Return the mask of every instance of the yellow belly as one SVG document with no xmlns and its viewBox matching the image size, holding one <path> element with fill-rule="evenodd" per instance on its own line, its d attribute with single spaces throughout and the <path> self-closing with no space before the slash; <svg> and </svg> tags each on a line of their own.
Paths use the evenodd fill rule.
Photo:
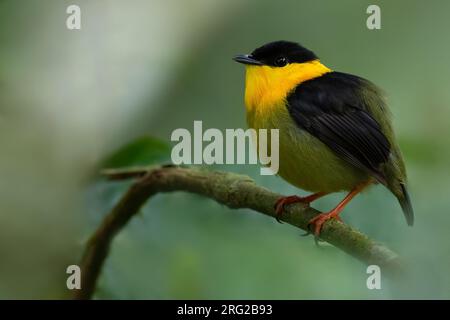
<svg viewBox="0 0 450 320">
<path fill-rule="evenodd" d="M 280 103 L 272 106 L 263 110 L 256 108 L 247 111 L 247 120 L 249 127 L 256 129 L 279 129 L 279 155 L 280 155 L 278 175 L 291 184 L 302 189 L 313 192 L 336 192 L 346 190 L 350 190 L 359 184 L 367 180 L 369 176 L 361 170 L 357 169 L 338 157 L 335 153 L 319 140 L 305 131 L 300 129 L 294 122 L 290 116 L 284 104 Z"/>
</svg>

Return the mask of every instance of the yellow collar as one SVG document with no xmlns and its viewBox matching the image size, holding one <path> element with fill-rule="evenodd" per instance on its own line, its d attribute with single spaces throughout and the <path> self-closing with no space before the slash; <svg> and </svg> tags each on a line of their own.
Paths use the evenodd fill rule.
<svg viewBox="0 0 450 320">
<path fill-rule="evenodd" d="M 323 75 L 323 74 L 333 71 L 317 60 L 303 63 L 292 63 L 282 67 L 259 66 L 251 65 L 246 65 L 246 79 L 245 102 L 248 112 L 257 109 L 261 110 L 279 104 L 284 101 L 290 92 L 303 82 Z"/>
</svg>

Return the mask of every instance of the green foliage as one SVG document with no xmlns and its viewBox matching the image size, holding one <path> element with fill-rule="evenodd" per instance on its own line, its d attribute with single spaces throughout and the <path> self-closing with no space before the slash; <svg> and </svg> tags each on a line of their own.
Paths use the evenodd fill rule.
<svg viewBox="0 0 450 320">
<path fill-rule="evenodd" d="M 165 142 L 149 136 L 145 136 L 136 139 L 122 147 L 107 158 L 102 165 L 103 168 L 115 168 L 137 166 L 146 166 L 156 164 L 170 162 L 170 145 Z"/>
</svg>

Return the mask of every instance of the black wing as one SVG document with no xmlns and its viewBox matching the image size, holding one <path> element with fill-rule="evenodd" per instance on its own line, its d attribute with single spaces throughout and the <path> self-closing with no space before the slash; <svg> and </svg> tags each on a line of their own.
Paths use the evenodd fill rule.
<svg viewBox="0 0 450 320">
<path fill-rule="evenodd" d="M 370 83 L 362 78 L 347 74 L 335 72 L 331 72 L 320 77 L 301 83 L 287 98 L 289 113 L 299 127 L 316 137 L 342 158 L 358 168 L 368 172 L 381 182 L 385 184 L 385 178 L 380 166 L 388 160 L 390 152 L 390 144 L 383 133 L 379 124 L 371 115 L 363 97 L 364 90 L 370 90 Z"/>
</svg>

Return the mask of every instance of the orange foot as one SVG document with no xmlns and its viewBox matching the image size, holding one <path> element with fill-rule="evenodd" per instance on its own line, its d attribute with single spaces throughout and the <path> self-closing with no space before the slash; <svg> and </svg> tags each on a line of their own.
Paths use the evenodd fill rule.
<svg viewBox="0 0 450 320">
<path fill-rule="evenodd" d="M 323 224 L 330 219 L 334 218 L 342 222 L 342 221 L 339 215 L 346 205 L 359 193 L 369 185 L 373 183 L 372 179 L 365 182 L 357 186 L 353 189 L 347 195 L 333 210 L 328 213 L 323 213 L 318 215 L 309 221 L 308 226 L 314 225 L 314 232 L 316 239 L 319 237 Z"/>
<path fill-rule="evenodd" d="M 308 228 L 310 225 L 314 225 L 314 233 L 315 237 L 319 237 L 323 224 L 327 221 L 333 218 L 337 219 L 338 221 L 342 222 L 342 220 L 339 216 L 340 211 L 336 210 L 332 210 L 331 212 L 327 213 L 322 213 L 316 216 L 308 222 Z"/>
<path fill-rule="evenodd" d="M 324 192 L 319 192 L 305 197 L 293 196 L 282 197 L 277 200 L 275 204 L 276 218 L 276 220 L 280 223 L 282 223 L 280 219 L 281 219 L 284 210 L 286 206 L 295 203 L 302 203 L 308 205 L 315 200 L 327 194 Z"/>
</svg>

